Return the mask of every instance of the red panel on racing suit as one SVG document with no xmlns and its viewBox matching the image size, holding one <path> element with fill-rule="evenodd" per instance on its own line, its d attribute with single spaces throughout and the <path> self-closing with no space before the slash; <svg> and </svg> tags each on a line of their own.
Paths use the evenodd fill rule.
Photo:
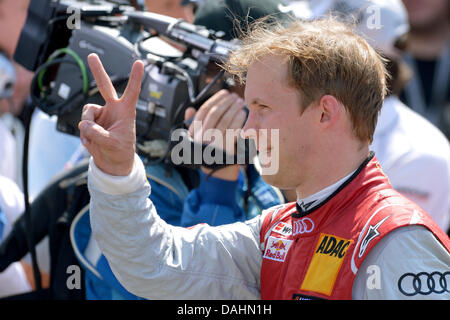
<svg viewBox="0 0 450 320">
<path fill-rule="evenodd" d="M 261 299 L 303 299 L 313 298 L 336 299 L 351 299 L 353 282 L 359 267 L 372 248 L 388 233 L 402 226 L 421 225 L 429 229 L 448 251 L 450 251 L 450 240 L 423 209 L 400 194 L 393 189 L 375 157 L 370 156 L 361 166 L 342 186 L 320 205 L 308 211 L 303 212 L 293 203 L 274 207 L 264 218 L 260 235 L 264 248 L 261 276 Z"/>
</svg>

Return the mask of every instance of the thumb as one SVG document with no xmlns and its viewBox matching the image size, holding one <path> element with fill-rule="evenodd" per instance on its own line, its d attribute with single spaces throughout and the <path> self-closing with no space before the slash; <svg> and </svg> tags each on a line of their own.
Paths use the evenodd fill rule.
<svg viewBox="0 0 450 320">
<path fill-rule="evenodd" d="M 108 146 L 110 143 L 110 136 L 109 132 L 99 125 L 92 121 L 88 120 L 84 120 L 79 122 L 80 136 L 82 142 L 88 149 L 92 154 L 90 148 L 92 148 L 92 144 L 104 146 Z"/>
</svg>

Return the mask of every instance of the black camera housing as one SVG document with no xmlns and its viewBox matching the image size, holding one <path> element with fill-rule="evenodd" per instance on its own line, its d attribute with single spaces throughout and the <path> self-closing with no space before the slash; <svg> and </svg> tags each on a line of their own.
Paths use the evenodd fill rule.
<svg viewBox="0 0 450 320">
<path fill-rule="evenodd" d="M 237 47 L 234 43 L 220 40 L 217 33 L 200 26 L 195 26 L 178 19 L 155 14 L 136 11 L 122 1 L 111 2 L 102 0 L 88 1 L 60 0 L 31 0 L 25 25 L 22 31 L 15 54 L 15 60 L 26 68 L 36 73 L 32 83 L 31 95 L 36 105 L 46 113 L 57 116 L 57 130 L 73 135 L 79 135 L 78 124 L 81 118 L 82 107 L 87 103 L 104 104 L 103 99 L 96 89 L 96 85 L 87 63 L 87 56 L 94 52 L 98 54 L 119 95 L 124 91 L 133 62 L 138 59 L 143 60 L 146 66 L 137 108 L 136 124 L 137 144 L 147 144 L 157 142 L 148 152 L 150 157 L 159 157 L 168 152 L 171 146 L 170 135 L 173 130 L 183 127 L 184 111 L 189 106 L 198 107 L 212 92 L 227 85 L 224 77 L 216 77 L 214 85 L 206 83 L 208 65 L 222 61 L 227 58 L 229 52 Z M 167 52 L 148 50 L 147 42 L 154 42 L 156 36 L 162 36 L 184 46 L 187 50 L 173 54 L 173 48 Z M 74 14 L 79 20 L 75 27 L 70 27 L 68 21 L 73 22 Z"/>
</svg>

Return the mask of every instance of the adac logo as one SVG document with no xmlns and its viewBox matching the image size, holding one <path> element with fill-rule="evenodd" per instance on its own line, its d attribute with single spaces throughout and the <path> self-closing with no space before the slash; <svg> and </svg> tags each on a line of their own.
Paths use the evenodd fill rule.
<svg viewBox="0 0 450 320">
<path fill-rule="evenodd" d="M 306 290 L 320 293 L 330 296 L 333 290 L 334 285 L 349 247 L 352 242 L 353 241 L 332 235 L 321 233 L 316 246 L 313 257 L 311 261 L 304 279 L 301 286 L 301 290 Z"/>
<path fill-rule="evenodd" d="M 284 222 L 280 221 L 282 222 L 276 223 L 278 224 L 274 227 L 273 232 L 283 235 L 287 236 L 292 234 L 292 228 L 288 223 Z"/>
<path fill-rule="evenodd" d="M 339 239 L 339 241 L 336 237 L 329 235 L 324 235 L 315 253 L 318 253 L 336 257 L 341 258 L 345 256 L 347 248 L 350 244 L 350 240 L 343 239 Z"/>
<path fill-rule="evenodd" d="M 290 247 L 292 243 L 292 240 L 283 239 L 270 236 L 268 240 L 264 255 L 264 258 L 277 261 L 284 262 Z"/>
</svg>

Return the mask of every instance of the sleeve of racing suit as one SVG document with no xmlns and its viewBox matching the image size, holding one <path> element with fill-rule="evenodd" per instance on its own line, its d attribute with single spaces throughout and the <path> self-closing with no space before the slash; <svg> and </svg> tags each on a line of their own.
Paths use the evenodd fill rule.
<svg viewBox="0 0 450 320">
<path fill-rule="evenodd" d="M 90 208 L 92 229 L 99 246 L 110 264 L 113 273 L 125 288 L 136 295 L 149 299 L 260 299 L 260 273 L 262 257 L 259 241 L 260 217 L 247 221 L 216 227 L 211 227 L 205 224 L 195 226 L 189 229 L 168 225 L 158 216 L 154 206 L 148 197 L 150 193 L 150 186 L 146 180 L 144 167 L 140 159 L 136 155 L 134 168 L 128 177 L 114 177 L 101 172 L 91 159 L 88 179 L 91 198 Z"/>
<path fill-rule="evenodd" d="M 365 259 L 357 273 L 353 286 L 352 299 L 371 300 L 396 300 L 417 299 L 421 300 L 428 299 L 450 299 L 450 256 L 448 252 L 429 230 L 421 226 L 413 225 L 394 230 L 383 238 L 371 251 Z"/>
</svg>

